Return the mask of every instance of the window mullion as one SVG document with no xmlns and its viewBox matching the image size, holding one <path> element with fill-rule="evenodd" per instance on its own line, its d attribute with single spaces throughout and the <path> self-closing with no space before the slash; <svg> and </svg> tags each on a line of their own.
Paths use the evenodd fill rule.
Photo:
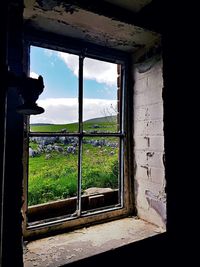
<svg viewBox="0 0 200 267">
<path fill-rule="evenodd" d="M 83 129 L 83 62 L 84 58 L 83 56 L 79 56 L 79 93 L 78 91 L 79 97 L 78 95 L 79 99 L 79 133 L 81 133 L 82 135 Z"/>
<path fill-rule="evenodd" d="M 82 141 L 83 135 L 82 137 L 83 129 L 83 62 L 84 58 L 83 56 L 79 56 L 79 93 L 78 91 L 79 97 L 79 134 L 80 134 L 79 138 L 79 142 L 78 159 L 78 185 L 77 204 L 77 215 L 80 216 L 81 212 L 81 192 L 82 174 Z"/>
</svg>

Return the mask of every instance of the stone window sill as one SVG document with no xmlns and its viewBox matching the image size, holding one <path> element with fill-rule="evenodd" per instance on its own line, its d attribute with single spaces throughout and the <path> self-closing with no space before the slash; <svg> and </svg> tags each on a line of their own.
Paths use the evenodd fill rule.
<svg viewBox="0 0 200 267">
<path fill-rule="evenodd" d="M 24 267 L 33 267 L 37 266 L 44 267 L 57 267 L 81 260 L 108 251 L 112 250 L 155 235 L 163 232 L 164 230 L 156 226 L 142 220 L 132 217 L 130 217 L 93 226 L 83 228 L 66 233 L 29 242 L 24 247 Z"/>
</svg>

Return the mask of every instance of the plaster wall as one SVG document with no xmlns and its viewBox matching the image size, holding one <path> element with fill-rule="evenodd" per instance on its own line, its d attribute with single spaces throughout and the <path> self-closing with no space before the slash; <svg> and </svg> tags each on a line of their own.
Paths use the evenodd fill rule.
<svg viewBox="0 0 200 267">
<path fill-rule="evenodd" d="M 163 87 L 162 66 L 162 60 L 160 59 L 156 62 L 152 60 L 153 64 L 149 70 L 149 66 L 145 71 L 145 63 L 142 63 L 142 66 L 137 64 L 134 69 L 134 78 L 135 82 L 134 87 L 134 146 L 135 182 L 134 183 L 136 206 L 137 212 L 139 217 L 150 222 L 162 227 L 165 227 L 166 221 L 166 206 L 165 183 L 164 156 L 164 144 L 163 121 L 163 106 L 162 91 Z"/>
</svg>

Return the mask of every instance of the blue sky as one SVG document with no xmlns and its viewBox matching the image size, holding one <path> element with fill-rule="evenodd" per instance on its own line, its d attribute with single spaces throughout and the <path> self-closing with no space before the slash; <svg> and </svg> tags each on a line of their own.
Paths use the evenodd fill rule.
<svg viewBox="0 0 200 267">
<path fill-rule="evenodd" d="M 37 102 L 41 106 L 45 108 L 45 114 L 31 116 L 31 123 L 36 123 L 40 122 L 47 123 L 65 123 L 76 122 L 78 119 L 78 56 L 70 54 L 51 50 L 37 47 L 31 46 L 30 61 L 30 77 L 37 78 L 39 74 L 43 76 L 45 87 Z M 87 58 L 84 59 L 84 98 L 83 105 L 84 103 L 83 114 L 84 120 L 97 117 L 102 117 L 106 115 L 114 115 L 114 110 L 112 107 L 116 107 L 116 99 L 117 89 L 116 85 L 117 79 L 117 65 L 110 63 Z"/>
</svg>

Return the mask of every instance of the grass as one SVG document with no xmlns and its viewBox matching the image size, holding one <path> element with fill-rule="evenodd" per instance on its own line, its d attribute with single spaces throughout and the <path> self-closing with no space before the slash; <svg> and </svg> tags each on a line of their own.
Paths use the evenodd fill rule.
<svg viewBox="0 0 200 267">
<path fill-rule="evenodd" d="M 59 152 L 53 151 L 47 154 L 51 155 L 47 159 L 45 151 L 36 157 L 29 157 L 29 172 L 28 195 L 28 206 L 48 202 L 75 196 L 77 195 L 78 169 L 78 153 L 72 154 L 65 151 L 69 145 L 62 145 L 65 152 Z M 97 147 L 87 143 L 83 143 L 82 164 L 82 194 L 87 188 L 94 187 L 109 187 L 114 189 L 118 187 L 118 148 L 114 148 L 107 146 Z M 32 126 L 31 131 L 59 131 L 64 128 L 70 131 L 77 128 L 77 124 L 70 124 L 66 125 L 48 125 Z M 97 128 L 101 130 L 105 128 L 113 130 L 113 125 L 109 124 L 110 129 L 107 127 L 108 123 L 106 122 L 99 122 L 98 125 L 102 128 Z M 86 128 L 91 130 L 95 122 L 86 122 Z M 38 147 L 38 144 L 31 142 L 30 147 L 36 151 Z M 109 142 L 117 143 L 118 138 L 108 137 Z M 97 137 L 91 139 L 103 139 L 98 137 Z"/>
<path fill-rule="evenodd" d="M 89 120 L 84 122 L 83 125 L 83 130 L 87 132 L 89 131 L 106 132 L 116 132 L 117 130 L 117 125 L 115 117 L 106 117 L 103 122 L 103 117 L 100 121 L 100 118 Z M 73 133 L 78 131 L 78 123 L 73 123 L 69 124 L 39 124 L 31 125 L 30 130 L 32 132 L 59 132 L 63 130 L 64 129 L 66 129 L 67 132 L 69 132 Z M 98 125 L 99 128 L 95 128 L 95 125 Z"/>
</svg>

